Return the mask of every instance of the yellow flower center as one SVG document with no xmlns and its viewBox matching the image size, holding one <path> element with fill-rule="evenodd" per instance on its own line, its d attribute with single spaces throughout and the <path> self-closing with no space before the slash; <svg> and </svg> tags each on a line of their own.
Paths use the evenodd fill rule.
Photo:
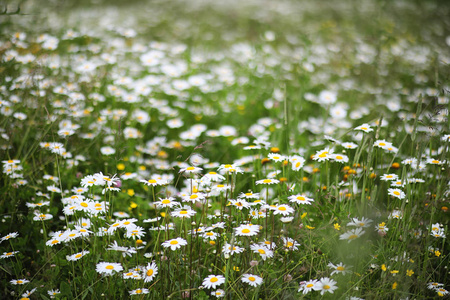
<svg viewBox="0 0 450 300">
<path fill-rule="evenodd" d="M 154 272 L 153 269 L 149 269 L 146 273 L 147 276 L 152 276 Z"/>
<path fill-rule="evenodd" d="M 247 278 L 249 279 L 249 280 L 253 282 L 257 279 L 256 278 L 252 276 L 251 276 Z"/>
<path fill-rule="evenodd" d="M 184 215 L 188 213 L 186 210 L 182 210 L 181 212 L 180 210 L 180 214 Z"/>
<path fill-rule="evenodd" d="M 147 181 L 150 183 L 156 183 L 158 182 L 154 179 L 151 179 Z"/>
<path fill-rule="evenodd" d="M 354 239 L 358 237 L 358 235 L 354 234 L 351 235 L 347 238 L 350 240 Z"/>
<path fill-rule="evenodd" d="M 105 268 L 105 269 L 112 270 L 114 269 L 114 266 L 110 265 L 107 265 Z"/>
<path fill-rule="evenodd" d="M 250 230 L 246 228 L 245 227 L 242 231 L 242 233 L 250 233 Z"/>
<path fill-rule="evenodd" d="M 169 204 L 171 201 L 167 199 L 164 199 L 164 201 L 163 199 L 161 203 L 164 204 Z"/>
<path fill-rule="evenodd" d="M 393 194 L 399 196 L 400 194 L 400 192 L 396 191 L 394 191 Z"/>
<path fill-rule="evenodd" d="M 195 167 L 188 167 L 186 170 L 190 171 L 195 170 Z"/>
<path fill-rule="evenodd" d="M 282 206 L 277 208 L 279 209 L 278 210 L 282 211 L 286 211 L 286 207 Z"/>
<path fill-rule="evenodd" d="M 331 288 L 330 287 L 329 285 L 325 285 L 324 284 L 323 289 L 327 290 Z"/>
<path fill-rule="evenodd" d="M 265 183 L 269 183 L 273 181 L 270 179 L 266 179 L 262 181 Z"/>
<path fill-rule="evenodd" d="M 339 271 L 343 271 L 346 269 L 342 266 L 339 266 L 335 269 Z"/>
<path fill-rule="evenodd" d="M 88 204 L 85 202 L 81 202 L 80 204 L 81 206 L 86 208 L 87 206 L 88 208 Z"/>
<path fill-rule="evenodd" d="M 214 282 L 213 283 L 218 281 L 218 278 L 216 277 L 214 277 L 210 279 L 210 282 Z"/>
<path fill-rule="evenodd" d="M 265 250 L 261 249 L 258 249 L 258 252 L 261 254 L 265 254 L 266 253 Z"/>
<path fill-rule="evenodd" d="M 79 258 L 82 257 L 82 254 L 79 254 L 75 255 L 75 258 Z"/>
<path fill-rule="evenodd" d="M 175 245 L 179 243 L 178 242 L 177 240 L 174 240 L 170 242 L 171 245 Z"/>
<path fill-rule="evenodd" d="M 141 294 L 142 292 L 141 288 L 140 290 L 139 288 L 137 291 L 136 289 L 136 294 Z"/>
<path fill-rule="evenodd" d="M 307 284 L 306 287 L 309 288 L 310 288 L 314 286 L 314 284 L 309 283 L 311 284 Z"/>
</svg>

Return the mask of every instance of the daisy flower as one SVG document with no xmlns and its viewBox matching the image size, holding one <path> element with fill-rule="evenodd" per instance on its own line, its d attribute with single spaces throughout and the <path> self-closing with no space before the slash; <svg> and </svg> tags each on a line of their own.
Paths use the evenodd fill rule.
<svg viewBox="0 0 450 300">
<path fill-rule="evenodd" d="M 372 222 L 372 220 L 368 219 L 367 220 L 364 216 L 360 221 L 358 218 L 352 218 L 352 221 L 347 224 L 347 226 L 352 226 L 364 228 L 369 227 Z"/>
<path fill-rule="evenodd" d="M 268 155 L 268 159 L 272 160 L 276 162 L 281 162 L 285 160 L 286 158 L 286 157 L 277 153 L 269 153 Z"/>
<path fill-rule="evenodd" d="M 343 154 L 331 154 L 330 156 L 331 160 L 342 163 L 347 163 L 349 160 L 348 156 L 347 156 Z"/>
<path fill-rule="evenodd" d="M 96 266 L 96 271 L 101 274 L 104 275 L 108 276 L 113 274 L 115 272 L 119 272 L 123 270 L 123 268 L 120 263 L 119 263 L 99 262 Z"/>
<path fill-rule="evenodd" d="M 58 295 L 61 293 L 59 289 L 51 289 L 53 290 L 48 290 L 47 292 L 51 299 L 53 299 Z"/>
<path fill-rule="evenodd" d="M 304 166 L 305 160 L 303 157 L 296 155 L 294 155 L 289 157 L 289 161 L 292 165 L 292 170 L 297 171 L 299 171 Z"/>
<path fill-rule="evenodd" d="M 17 253 L 19 253 L 19 251 L 13 251 L 11 252 L 4 252 L 3 255 L 0 256 L 1 259 L 12 257 Z"/>
<path fill-rule="evenodd" d="M 197 213 L 189 207 L 182 207 L 184 208 L 180 208 L 172 212 L 171 211 L 171 216 L 176 217 L 185 218 L 183 217 L 189 218 L 195 215 Z"/>
<path fill-rule="evenodd" d="M 145 288 L 140 288 L 138 289 L 137 289 L 129 291 L 130 295 L 139 295 L 148 294 L 149 292 L 149 290 Z"/>
<path fill-rule="evenodd" d="M 317 151 L 315 155 L 312 156 L 312 159 L 317 161 L 320 162 L 325 161 L 331 159 L 331 155 L 333 152 L 333 150 L 329 148 L 325 148 L 325 149 Z"/>
<path fill-rule="evenodd" d="M 262 284 L 263 280 L 262 278 L 256 275 L 250 274 L 243 274 L 241 278 L 241 281 L 250 285 L 254 287 L 258 287 L 257 286 Z"/>
<path fill-rule="evenodd" d="M 254 244 L 253 243 L 250 247 L 253 252 L 259 254 L 264 261 L 267 259 L 265 258 L 270 258 L 274 255 L 273 251 L 264 245 Z"/>
<path fill-rule="evenodd" d="M 378 140 L 376 141 L 375 141 L 373 146 L 378 147 L 384 149 L 388 149 L 386 148 L 392 147 L 392 143 L 388 142 L 384 140 Z"/>
<path fill-rule="evenodd" d="M 215 298 L 220 298 L 225 297 L 225 291 L 221 289 L 218 289 L 218 290 L 211 292 L 211 295 L 217 297 Z"/>
<path fill-rule="evenodd" d="M 383 174 L 380 178 L 380 180 L 387 181 L 391 181 L 398 180 L 398 175 L 396 174 Z"/>
<path fill-rule="evenodd" d="M 243 224 L 236 228 L 235 229 L 235 234 L 238 236 L 252 236 L 256 235 L 259 231 L 259 225 L 245 224 Z"/>
<path fill-rule="evenodd" d="M 154 261 L 150 264 L 149 262 L 147 265 L 143 270 L 144 278 L 144 282 L 151 282 L 158 273 L 158 268 Z"/>
<path fill-rule="evenodd" d="M 250 206 L 250 202 L 249 204 L 246 200 L 240 199 L 236 200 L 230 199 L 230 205 L 235 207 L 241 210 L 244 208 L 249 208 Z"/>
<path fill-rule="evenodd" d="M 275 179 L 264 179 L 256 181 L 257 186 L 259 184 L 270 184 L 268 185 L 274 184 L 278 184 L 279 182 L 279 180 Z"/>
<path fill-rule="evenodd" d="M 363 131 L 367 133 L 373 131 L 373 130 L 370 126 L 369 124 L 365 123 L 355 128 L 354 130 L 358 130 Z"/>
<path fill-rule="evenodd" d="M 181 238 L 178 238 L 174 239 L 168 240 L 162 243 L 162 246 L 166 247 L 164 248 L 168 248 L 170 247 L 173 252 L 175 250 L 181 248 L 181 246 L 183 246 L 187 245 L 187 241 Z"/>
<path fill-rule="evenodd" d="M 13 239 L 11 238 L 15 238 L 19 235 L 18 232 L 12 232 L 14 233 L 10 233 L 0 239 L 0 243 L 6 240 Z"/>
<path fill-rule="evenodd" d="M 11 280 L 10 283 L 14 285 L 22 285 L 30 282 L 29 280 L 25 279 L 19 279 L 15 280 Z"/>
<path fill-rule="evenodd" d="M 312 280 L 306 281 L 300 283 L 300 288 L 299 286 L 298 292 L 303 292 L 301 293 L 306 294 L 308 293 L 314 289 L 315 290 L 317 286 L 318 280 L 316 279 Z"/>
<path fill-rule="evenodd" d="M 298 195 L 293 195 L 288 197 L 288 200 L 291 202 L 299 204 L 312 204 L 310 203 L 315 201 L 314 200 L 303 195 L 297 194 Z"/>
<path fill-rule="evenodd" d="M 390 195 L 399 199 L 403 199 L 407 196 L 406 195 L 402 190 L 398 189 L 389 188 L 388 191 L 388 195 Z"/>
<path fill-rule="evenodd" d="M 225 277 L 221 275 L 210 275 L 204 279 L 202 283 L 202 287 L 203 286 L 206 288 L 210 288 L 214 289 L 218 286 L 224 283 L 225 283 Z"/>
<path fill-rule="evenodd" d="M 181 205 L 179 202 L 175 201 L 174 202 L 175 198 L 171 197 L 170 197 L 162 199 L 160 198 L 159 198 L 160 200 L 153 203 L 154 204 L 159 208 L 163 208 L 167 207 L 171 208 L 175 206 L 179 206 Z"/>
<path fill-rule="evenodd" d="M 321 295 L 322 295 L 326 292 L 334 293 L 334 289 L 335 291 L 338 287 L 336 286 L 337 282 L 333 280 L 328 278 L 329 277 L 323 277 L 325 278 L 321 278 L 319 282 L 317 282 L 317 284 L 315 288 L 318 292 L 319 290 Z"/>
<path fill-rule="evenodd" d="M 185 168 L 180 169 L 179 173 L 193 174 L 201 172 L 203 169 L 198 167 L 190 166 Z"/>
<path fill-rule="evenodd" d="M 229 255 L 233 255 L 235 253 L 240 253 L 244 251 L 245 249 L 245 248 L 234 245 L 232 247 L 232 245 L 228 243 L 224 243 L 226 244 L 222 247 L 222 252 L 225 254 Z"/>
<path fill-rule="evenodd" d="M 168 183 L 164 180 L 160 179 L 151 179 L 147 180 L 140 180 L 140 182 L 146 184 L 148 186 L 160 186 L 165 185 Z"/>
<path fill-rule="evenodd" d="M 282 238 L 283 242 L 283 246 L 284 246 L 286 250 L 293 251 L 298 250 L 298 246 L 300 246 L 300 244 L 298 242 L 291 238 L 287 237 L 288 238 L 284 237 Z"/>
<path fill-rule="evenodd" d="M 397 210 L 393 210 L 395 211 L 392 211 L 388 217 L 390 219 L 394 218 L 395 219 L 402 219 L 403 215 L 401 211 Z"/>
<path fill-rule="evenodd" d="M 274 210 L 274 215 L 281 214 L 281 215 L 286 216 L 293 213 L 294 211 L 294 209 L 288 205 L 286 204 L 281 204 L 283 205 L 278 205 Z"/>
<path fill-rule="evenodd" d="M 337 273 L 345 275 L 346 273 L 350 273 L 350 271 L 346 269 L 349 268 L 342 263 L 342 262 L 336 265 L 330 262 L 327 266 L 334 269 L 331 274 L 332 277 L 332 275 Z"/>
<path fill-rule="evenodd" d="M 76 254 L 66 256 L 66 259 L 69 261 L 76 261 L 80 259 L 84 256 L 90 253 L 89 251 L 81 251 L 83 252 L 75 253 Z"/>
<path fill-rule="evenodd" d="M 341 144 L 341 146 L 347 149 L 355 149 L 359 146 L 357 144 L 350 142 L 345 142 Z"/>
<path fill-rule="evenodd" d="M 348 240 L 348 242 L 350 242 L 355 239 L 361 236 L 366 231 L 363 231 L 363 229 L 359 227 L 360 228 L 353 229 L 341 235 L 340 234 L 340 239 L 343 240 Z"/>
</svg>

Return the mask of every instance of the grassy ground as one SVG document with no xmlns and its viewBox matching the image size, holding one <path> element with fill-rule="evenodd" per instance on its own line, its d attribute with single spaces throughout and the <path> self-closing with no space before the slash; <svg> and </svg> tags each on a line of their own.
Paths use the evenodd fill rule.
<svg viewBox="0 0 450 300">
<path fill-rule="evenodd" d="M 8 298 L 107 299 L 134 297 L 145 299 L 204 299 L 222 297 L 229 299 L 429 299 L 448 296 L 448 270 L 449 144 L 450 6 L 444 1 L 136 1 L 10 2 L 4 6 L 0 34 L 0 141 L 3 172 L 0 178 L 0 251 L 0 293 Z"/>
</svg>

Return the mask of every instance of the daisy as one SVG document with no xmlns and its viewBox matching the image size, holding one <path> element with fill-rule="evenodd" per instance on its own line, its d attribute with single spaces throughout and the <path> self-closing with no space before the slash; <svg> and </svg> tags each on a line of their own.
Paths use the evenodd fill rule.
<svg viewBox="0 0 450 300">
<path fill-rule="evenodd" d="M 286 216 L 293 213 L 294 211 L 294 209 L 288 205 L 286 204 L 281 204 L 283 205 L 278 205 L 274 210 L 274 215 L 281 214 L 281 215 Z"/>
<path fill-rule="evenodd" d="M 376 141 L 375 141 L 373 146 L 378 147 L 384 149 L 388 149 L 386 148 L 392 147 L 392 143 L 388 142 L 384 140 L 378 140 Z"/>
<path fill-rule="evenodd" d="M 206 288 L 210 288 L 214 289 L 225 282 L 225 277 L 221 275 L 210 275 L 204 279 L 202 283 L 202 287 L 203 286 Z"/>
<path fill-rule="evenodd" d="M 25 279 L 19 279 L 15 280 L 11 280 L 10 283 L 14 285 L 22 285 L 30 282 L 29 280 Z"/>
<path fill-rule="evenodd" d="M 218 290 L 211 292 L 211 295 L 216 297 L 219 298 L 225 297 L 225 291 L 221 289 L 218 289 Z"/>
<path fill-rule="evenodd" d="M 393 210 L 395 211 L 392 211 L 388 217 L 390 219 L 394 218 L 395 219 L 402 219 L 403 215 L 401 211 L 397 210 Z"/>
<path fill-rule="evenodd" d="M 354 143 L 350 142 L 345 142 L 341 144 L 341 146 L 347 149 L 354 149 L 358 147 L 358 145 Z"/>
<path fill-rule="evenodd" d="M 231 199 L 230 200 L 230 205 L 239 209 L 240 210 L 242 210 L 244 208 L 248 208 L 250 207 L 250 203 L 242 199 L 235 200 Z"/>
<path fill-rule="evenodd" d="M 338 287 L 336 285 L 337 282 L 333 280 L 326 277 L 322 278 L 321 278 L 319 282 L 317 282 L 315 289 L 321 292 L 319 293 L 322 295 L 326 292 L 334 293 L 334 289 L 335 291 Z"/>
<path fill-rule="evenodd" d="M 0 242 L 14 238 L 15 238 L 19 235 L 18 232 L 12 232 L 14 233 L 9 233 L 9 234 L 5 236 L 0 239 Z"/>
<path fill-rule="evenodd" d="M 257 186 L 259 184 L 270 184 L 268 185 L 274 184 L 278 184 L 280 181 L 276 179 L 262 179 L 264 180 L 260 180 L 256 181 Z"/>
<path fill-rule="evenodd" d="M 245 283 L 247 283 L 252 286 L 255 287 L 262 284 L 263 280 L 262 278 L 256 275 L 250 274 L 243 274 L 241 278 L 241 281 Z"/>
<path fill-rule="evenodd" d="M 193 174 L 201 172 L 203 169 L 198 167 L 191 166 L 184 168 L 180 169 L 179 173 L 183 173 L 183 172 L 187 174 L 191 174 L 191 173 Z"/>
<path fill-rule="evenodd" d="M 293 251 L 298 250 L 298 246 L 300 246 L 300 244 L 296 241 L 294 239 L 290 238 L 283 237 L 282 239 L 283 241 L 283 246 L 287 249 L 285 250 Z"/>
<path fill-rule="evenodd" d="M 349 268 L 342 263 L 342 262 L 336 265 L 335 265 L 330 262 L 327 266 L 334 269 L 331 274 L 331 276 L 336 273 L 342 274 L 345 275 L 345 274 L 350 272 L 350 271 L 346 269 Z"/>
<path fill-rule="evenodd" d="M 252 236 L 256 235 L 259 231 L 259 225 L 245 224 L 243 224 L 236 228 L 235 229 L 235 234 L 238 236 Z"/>
<path fill-rule="evenodd" d="M 144 278 L 144 282 L 151 282 L 158 273 L 158 268 L 154 261 L 150 264 L 149 262 L 148 264 L 143 270 Z"/>
<path fill-rule="evenodd" d="M 315 290 L 317 286 L 318 280 L 316 279 L 312 280 L 310 280 L 305 282 L 305 281 L 300 283 L 300 288 L 299 286 L 298 292 L 303 292 L 301 293 L 306 294 L 308 293 L 312 290 L 314 289 Z"/>
<path fill-rule="evenodd" d="M 239 194 L 238 198 L 254 199 L 258 199 L 259 197 L 259 193 L 247 192 L 248 193 L 243 193 Z"/>
<path fill-rule="evenodd" d="M 286 157 L 277 153 L 269 153 L 268 155 L 268 159 L 272 160 L 276 162 L 281 162 L 285 160 L 286 158 Z"/>
<path fill-rule="evenodd" d="M 189 207 L 182 207 L 184 208 L 180 208 L 172 212 L 171 211 L 171 216 L 176 217 L 185 218 L 189 218 L 195 215 L 197 213 Z"/>
<path fill-rule="evenodd" d="M 373 131 L 373 130 L 370 126 L 369 124 L 365 123 L 355 128 L 354 130 L 358 130 L 363 131 L 367 133 Z"/>
<path fill-rule="evenodd" d="M 350 242 L 355 239 L 361 236 L 366 231 L 363 231 L 363 229 L 359 227 L 360 228 L 353 229 L 341 235 L 340 234 L 340 239 L 343 240 L 348 240 L 348 242 Z"/>
<path fill-rule="evenodd" d="M 56 295 L 59 295 L 61 293 L 59 289 L 54 289 L 52 290 L 48 290 L 47 292 L 51 299 L 54 299 Z"/>
<path fill-rule="evenodd" d="M 269 258 L 273 257 L 274 254 L 272 250 L 270 250 L 267 246 L 263 245 L 256 244 L 252 244 L 250 247 L 253 252 L 259 254 L 264 261 L 267 259 L 265 258 Z"/>
<path fill-rule="evenodd" d="M 113 272 L 119 272 L 123 270 L 123 268 L 120 263 L 119 263 L 100 262 L 96 265 L 96 271 L 101 274 L 108 276 L 113 274 Z"/>
<path fill-rule="evenodd" d="M 304 166 L 305 160 L 303 157 L 296 155 L 294 155 L 289 157 L 289 161 L 292 165 L 292 170 L 297 171 L 299 171 Z"/>
<path fill-rule="evenodd" d="M 388 191 L 388 195 L 390 195 L 399 199 L 403 199 L 407 196 L 406 195 L 402 190 L 398 189 L 389 188 Z"/>
<path fill-rule="evenodd" d="M 331 154 L 330 156 L 331 160 L 342 163 L 347 163 L 349 160 L 348 156 L 347 156 L 343 154 Z"/>
<path fill-rule="evenodd" d="M 312 159 L 317 161 L 320 162 L 325 161 L 331 159 L 331 155 L 333 152 L 333 150 L 329 148 L 325 148 L 325 149 L 317 151 L 315 155 L 312 156 Z"/>
<path fill-rule="evenodd" d="M 12 257 L 17 253 L 19 253 L 19 251 L 13 251 L 11 252 L 4 252 L 3 255 L 0 256 L 1 259 Z"/>
<path fill-rule="evenodd" d="M 66 256 L 66 259 L 69 261 L 76 261 L 80 259 L 84 256 L 90 253 L 89 251 L 83 251 L 78 253 L 68 256 L 70 255 Z"/>
<path fill-rule="evenodd" d="M 154 204 L 159 208 L 163 208 L 167 207 L 171 208 L 175 206 L 179 206 L 181 205 L 179 202 L 175 201 L 174 202 L 175 198 L 171 197 L 170 197 L 162 199 L 160 198 L 159 198 L 160 200 L 153 203 Z"/>
<path fill-rule="evenodd" d="M 187 241 L 181 238 L 178 238 L 174 239 L 168 240 L 162 243 L 162 247 L 163 246 L 166 248 L 170 247 L 173 252 L 175 250 L 181 248 L 181 246 L 183 246 L 187 245 Z"/>
<path fill-rule="evenodd" d="M 352 222 L 348 223 L 347 226 L 354 226 L 364 228 L 369 227 L 372 222 L 372 220 L 368 219 L 367 220 L 364 216 L 360 221 L 358 218 L 352 218 Z"/>
<path fill-rule="evenodd" d="M 145 288 L 140 288 L 138 289 L 137 289 L 129 291 L 130 295 L 139 295 L 148 294 L 149 292 L 149 290 Z"/>
<path fill-rule="evenodd" d="M 151 179 L 147 180 L 140 180 L 140 182 L 146 184 L 148 186 L 162 186 L 167 184 L 168 183 L 164 180 L 158 179 Z"/>
<path fill-rule="evenodd" d="M 293 195 L 288 197 L 288 200 L 291 202 L 299 204 L 312 204 L 310 203 L 315 201 L 314 200 L 303 195 L 297 194 L 298 195 Z"/>
<path fill-rule="evenodd" d="M 391 181 L 398 180 L 398 175 L 396 174 L 383 174 L 380 178 L 380 180 L 387 181 Z"/>
<path fill-rule="evenodd" d="M 206 194 L 198 192 L 199 193 L 194 193 L 190 195 L 186 195 L 182 196 L 182 201 L 185 202 L 190 202 L 194 203 L 203 201 L 206 197 Z"/>
<path fill-rule="evenodd" d="M 240 253 L 244 251 L 245 249 L 245 248 L 234 245 L 232 246 L 231 244 L 225 243 L 225 244 L 222 248 L 222 252 L 227 255 L 233 255 L 235 253 Z"/>
</svg>

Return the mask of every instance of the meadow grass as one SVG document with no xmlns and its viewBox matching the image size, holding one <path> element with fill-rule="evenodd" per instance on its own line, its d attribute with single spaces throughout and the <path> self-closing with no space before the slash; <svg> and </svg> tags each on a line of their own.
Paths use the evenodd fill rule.
<svg viewBox="0 0 450 300">
<path fill-rule="evenodd" d="M 449 296 L 448 208 L 450 204 L 449 142 L 450 6 L 444 1 L 223 1 L 126 2 L 118 1 L 13 2 L 4 7 L 0 37 L 0 153 L 2 160 L 0 211 L 0 294 L 13 299 L 182 299 L 432 299 Z"/>
</svg>

